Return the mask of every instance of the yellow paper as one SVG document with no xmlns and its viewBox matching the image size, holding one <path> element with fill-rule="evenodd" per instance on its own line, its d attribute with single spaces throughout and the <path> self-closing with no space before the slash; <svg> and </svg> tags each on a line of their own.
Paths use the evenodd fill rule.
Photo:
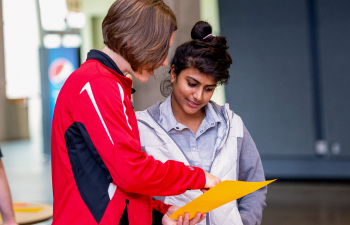
<svg viewBox="0 0 350 225">
<path fill-rule="evenodd" d="M 253 182 L 235 181 L 231 181 L 227 180 L 220 183 L 213 188 L 204 193 L 200 196 L 179 209 L 170 216 L 170 218 L 177 220 L 180 215 L 184 216 L 187 211 L 189 214 L 189 218 L 191 219 L 195 217 L 196 213 L 206 213 L 225 204 L 235 200 L 251 193 L 271 183 L 276 180 L 265 181 L 263 182 Z"/>
</svg>

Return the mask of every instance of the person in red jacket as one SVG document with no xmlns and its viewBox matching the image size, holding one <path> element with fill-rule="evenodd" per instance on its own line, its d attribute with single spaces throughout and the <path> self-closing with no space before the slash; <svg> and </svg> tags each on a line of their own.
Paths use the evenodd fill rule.
<svg viewBox="0 0 350 225">
<path fill-rule="evenodd" d="M 128 73 L 141 82 L 146 82 L 156 69 L 167 64 L 167 55 L 174 38 L 176 28 L 176 18 L 168 6 L 161 0 L 118 0 L 110 8 L 102 24 L 105 47 L 101 51 L 95 50 L 90 51 L 86 62 L 69 77 L 62 88 L 57 99 L 53 118 L 51 139 L 53 188 L 54 204 L 53 225 L 64 224 L 104 225 L 109 224 L 129 225 L 172 224 L 194 224 L 204 219 L 205 214 L 199 214 L 192 220 L 180 217 L 178 221 L 172 220 L 167 217 L 178 208 L 151 199 L 151 195 L 163 196 L 183 194 L 187 189 L 208 189 L 219 183 L 220 179 L 198 168 L 186 166 L 182 163 L 170 160 L 164 163 L 156 160 L 141 150 L 138 128 L 131 101 L 132 80 L 124 76 Z"/>
</svg>

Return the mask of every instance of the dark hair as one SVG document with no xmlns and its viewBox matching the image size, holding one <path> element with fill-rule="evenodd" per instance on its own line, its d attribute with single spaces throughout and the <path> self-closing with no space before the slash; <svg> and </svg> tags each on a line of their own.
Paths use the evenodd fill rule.
<svg viewBox="0 0 350 225">
<path fill-rule="evenodd" d="M 172 33 L 177 29 L 176 17 L 170 8 L 161 0 L 116 0 L 111 6 L 102 24 L 102 28 L 104 43 L 108 47 L 115 52 L 119 54 L 130 63 L 132 70 L 140 72 L 145 65 L 150 72 L 160 66 L 167 56 L 169 49 L 169 44 Z"/>
<path fill-rule="evenodd" d="M 184 69 L 193 68 L 206 75 L 213 77 L 220 85 L 227 84 L 230 75 L 228 70 L 232 62 L 230 55 L 227 50 L 228 49 L 226 37 L 222 36 L 214 36 L 210 35 L 212 32 L 212 28 L 209 23 L 202 21 L 198 21 L 192 29 L 191 34 L 192 40 L 181 45 L 177 48 L 171 63 L 171 67 L 173 67 L 175 75 L 178 76 Z M 172 91 L 172 84 L 170 81 L 170 76 L 161 83 L 161 92 L 164 97 L 168 96 Z"/>
</svg>

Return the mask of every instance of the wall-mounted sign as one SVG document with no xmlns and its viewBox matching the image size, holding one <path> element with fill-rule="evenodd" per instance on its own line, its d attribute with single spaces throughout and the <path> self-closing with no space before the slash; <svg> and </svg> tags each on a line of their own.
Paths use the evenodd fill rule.
<svg viewBox="0 0 350 225">
<path fill-rule="evenodd" d="M 58 48 L 56 49 L 48 49 L 48 69 L 49 85 L 50 117 L 52 121 L 55 104 L 59 93 L 66 80 L 70 75 L 73 72 L 79 67 L 79 48 Z"/>
</svg>

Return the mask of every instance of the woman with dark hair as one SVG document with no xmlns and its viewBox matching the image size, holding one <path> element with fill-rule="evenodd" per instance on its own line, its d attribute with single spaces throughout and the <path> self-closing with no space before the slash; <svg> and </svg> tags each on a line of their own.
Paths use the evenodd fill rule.
<svg viewBox="0 0 350 225">
<path fill-rule="evenodd" d="M 152 199 L 151 195 L 178 195 L 189 189 L 213 188 L 221 180 L 197 167 L 189 167 L 180 162 L 170 161 L 163 163 L 144 153 L 141 148 L 136 118 L 131 102 L 132 80 L 124 75 L 129 74 L 141 82 L 146 82 L 157 68 L 168 64 L 167 57 L 168 51 L 173 41 L 177 26 L 175 16 L 169 7 L 161 0 L 118 0 L 112 4 L 102 24 L 102 28 L 105 47 L 101 50 L 91 50 L 88 54 L 87 60 L 67 79 L 58 96 L 53 117 L 51 139 L 53 194 L 54 199 L 53 212 L 53 225 L 69 224 L 100 225 L 118 224 L 123 225 L 178 224 L 193 224 L 203 219 L 206 215 L 198 213 L 194 220 L 189 221 L 188 215 L 176 221 L 170 220 L 168 216 L 175 210 L 174 206 Z"/>
<path fill-rule="evenodd" d="M 161 161 L 174 160 L 182 162 L 187 165 L 199 167 L 217 176 L 222 180 L 265 181 L 261 160 L 256 147 L 250 135 L 239 116 L 229 109 L 228 103 L 221 107 L 210 100 L 218 84 L 226 84 L 230 76 L 228 69 L 233 62 L 227 50 L 226 38 L 222 36 L 213 36 L 210 24 L 199 20 L 194 26 L 191 33 L 192 40 L 181 45 L 177 48 L 171 64 L 170 77 L 162 83 L 161 88 L 163 95 L 169 95 L 164 103 L 158 103 L 144 111 L 137 113 L 138 122 L 141 140 L 141 145 L 144 151 Z M 201 224 L 239 225 L 237 224 L 253 225 L 261 223 L 263 209 L 265 205 L 266 187 L 235 201 L 231 202 L 212 211 Z M 154 198 L 173 205 L 182 206 L 201 195 L 201 191 L 189 190 L 185 193 L 180 195 Z"/>
</svg>

